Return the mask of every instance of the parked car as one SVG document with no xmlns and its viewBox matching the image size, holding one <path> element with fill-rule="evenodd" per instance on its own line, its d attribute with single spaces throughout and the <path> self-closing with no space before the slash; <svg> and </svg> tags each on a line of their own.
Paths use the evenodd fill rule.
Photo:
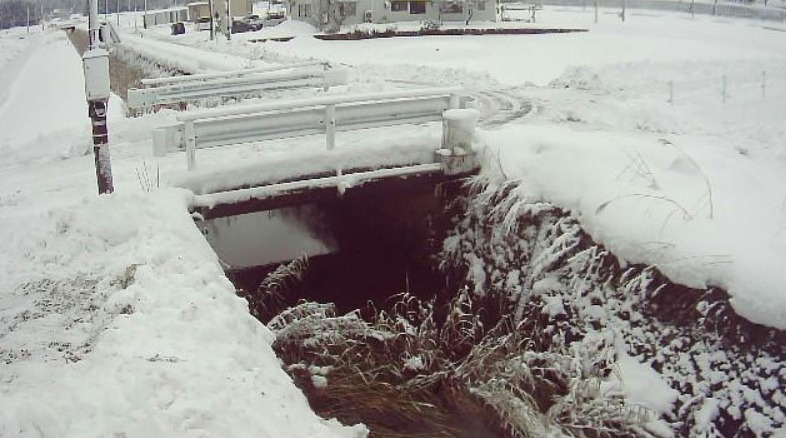
<svg viewBox="0 0 786 438">
<path fill-rule="evenodd" d="M 248 24 L 245 20 L 234 20 L 233 18 L 232 25 L 232 33 L 242 33 L 251 30 Z"/>
<path fill-rule="evenodd" d="M 181 22 L 171 23 L 171 33 L 172 35 L 176 35 L 185 34 L 185 24 Z"/>
<path fill-rule="evenodd" d="M 197 31 L 203 31 L 205 30 L 210 31 L 211 21 L 210 17 L 201 17 L 197 19 L 196 28 Z"/>
<path fill-rule="evenodd" d="M 250 14 L 241 20 L 246 24 L 248 30 L 252 31 L 256 31 L 262 29 L 263 25 L 263 20 L 256 14 Z"/>
</svg>

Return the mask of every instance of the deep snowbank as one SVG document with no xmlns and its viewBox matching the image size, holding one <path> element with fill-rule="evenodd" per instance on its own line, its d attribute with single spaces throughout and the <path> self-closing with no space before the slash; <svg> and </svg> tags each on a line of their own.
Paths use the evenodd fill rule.
<svg viewBox="0 0 786 438">
<path fill-rule="evenodd" d="M 244 300 L 236 296 L 217 259 L 187 213 L 188 192 L 176 190 L 146 191 L 156 186 L 142 184 L 155 171 L 144 163 L 150 149 L 150 128 L 172 116 L 166 113 L 145 119 L 124 120 L 118 108 L 110 105 L 110 134 L 117 194 L 97 198 L 92 156 L 80 156 L 90 144 L 79 57 L 61 32 L 50 33 L 19 72 L 16 92 L 25 91 L 0 118 L 6 136 L 0 154 L 0 346 L 0 436 L 241 436 L 364 437 L 365 427 L 349 428 L 317 417 L 284 371 L 270 347 L 271 334 L 250 315 Z M 33 116 L 32 137 L 20 132 Z"/>
<path fill-rule="evenodd" d="M 302 436 L 364 436 L 364 427 L 348 428 L 319 419 L 282 369 L 270 346 L 272 335 L 249 314 L 244 300 L 235 296 L 233 287 L 225 277 L 215 255 L 200 234 L 186 210 L 186 192 L 164 191 L 153 194 L 103 197 L 49 212 L 45 217 L 0 218 L 3 242 L 8 242 L 0 266 L 3 275 L 2 316 L 3 325 L 0 406 L 2 435 L 103 436 L 125 433 L 130 436 Z"/>
<path fill-rule="evenodd" d="M 783 201 L 786 196 L 781 184 L 786 154 L 782 146 L 786 133 L 782 122 L 786 58 L 741 64 L 709 62 L 628 64 L 600 69 L 572 68 L 549 88 L 531 92 L 549 103 L 525 124 L 515 124 L 484 134 L 484 140 L 492 146 L 494 159 L 487 170 L 521 180 L 520 194 L 527 199 L 551 201 L 574 212 L 591 236 L 625 261 L 655 265 L 674 282 L 697 288 L 720 286 L 729 292 L 734 310 L 750 321 L 786 330 L 786 280 L 780 267 L 786 262 L 786 242 L 783 238 Z M 667 103 L 669 78 L 677 78 L 674 106 Z M 770 71 L 769 87 L 763 98 L 761 88 L 761 71 Z M 721 102 L 721 72 L 727 76 L 728 102 Z"/>
</svg>

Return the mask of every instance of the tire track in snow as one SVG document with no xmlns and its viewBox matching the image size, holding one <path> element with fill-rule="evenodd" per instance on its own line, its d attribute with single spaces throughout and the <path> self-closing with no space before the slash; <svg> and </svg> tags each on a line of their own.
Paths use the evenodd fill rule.
<svg viewBox="0 0 786 438">
<path fill-rule="evenodd" d="M 496 128 L 521 118 L 531 113 L 533 109 L 533 105 L 530 99 L 510 91 L 496 90 L 482 90 L 468 94 L 477 101 L 480 114 L 479 126 L 486 128 Z"/>
</svg>

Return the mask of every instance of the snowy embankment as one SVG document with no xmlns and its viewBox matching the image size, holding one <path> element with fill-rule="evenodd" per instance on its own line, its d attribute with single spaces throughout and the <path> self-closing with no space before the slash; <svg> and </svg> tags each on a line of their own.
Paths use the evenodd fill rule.
<svg viewBox="0 0 786 438">
<path fill-rule="evenodd" d="M 318 418 L 281 367 L 270 347 L 272 335 L 249 314 L 244 300 L 236 296 L 216 257 L 187 213 L 188 192 L 174 189 L 148 193 L 138 187 L 146 177 L 136 175 L 139 140 L 149 148 L 148 120 L 127 126 L 122 118 L 110 116 L 118 193 L 110 197 L 96 197 L 92 157 L 80 155 L 89 145 L 89 129 L 82 89 L 80 59 L 61 32 L 47 34 L 18 77 L 14 91 L 25 90 L 24 99 L 11 99 L 0 112 L 5 134 L 0 182 L 0 291 L 0 436 L 193 436 L 365 436 L 364 426 L 350 428 Z M 14 126 L 29 117 L 36 122 L 30 138 Z M 47 119 L 27 111 L 46 107 Z M 26 148 L 35 148 L 36 160 L 29 160 Z M 81 149 L 77 156 L 60 152 Z"/>
<path fill-rule="evenodd" d="M 180 44 L 235 53 L 240 57 L 281 60 L 323 59 L 354 66 L 353 81 L 382 89 L 394 86 L 464 84 L 471 94 L 481 97 L 490 90 L 512 96 L 524 96 L 536 105 L 534 114 L 494 130 L 478 132 L 480 140 L 488 146 L 490 159 L 485 171 L 521 181 L 521 198 L 553 202 L 572 211 L 592 237 L 626 261 L 655 265 L 673 281 L 693 287 L 717 286 L 727 290 L 737 313 L 753 322 L 786 330 L 786 273 L 777 267 L 786 263 L 783 202 L 786 196 L 778 177 L 786 172 L 785 130 L 782 116 L 786 111 L 786 42 L 780 33 L 755 20 L 726 20 L 652 12 L 632 12 L 624 24 L 606 9 L 597 25 L 590 10 L 557 8 L 541 11 L 538 24 L 550 27 L 587 27 L 590 33 L 567 35 L 397 38 L 361 41 L 329 42 L 312 39 L 304 23 L 288 22 L 273 30 L 243 34 L 228 42 L 208 42 L 203 32 L 167 38 L 159 28 L 147 33 Z M 296 36 L 287 43 L 251 44 L 243 41 L 266 32 Z"/>
<path fill-rule="evenodd" d="M 265 63 L 252 63 L 245 59 L 227 54 L 221 54 L 183 47 L 174 47 L 169 44 L 161 44 L 150 38 L 142 38 L 129 34 L 123 34 L 123 44 L 145 57 L 151 60 L 181 71 L 191 73 L 200 73 L 225 70 L 234 70 L 252 67 L 264 67 Z"/>
<path fill-rule="evenodd" d="M 41 42 L 40 31 L 38 28 L 32 29 L 32 34 L 27 34 L 25 29 L 21 28 L 12 28 L 4 30 L 0 34 L 0 106 L 7 101 L 13 88 L 12 85 L 19 72 L 24 66 L 31 53 L 33 53 L 32 47 Z"/>
</svg>

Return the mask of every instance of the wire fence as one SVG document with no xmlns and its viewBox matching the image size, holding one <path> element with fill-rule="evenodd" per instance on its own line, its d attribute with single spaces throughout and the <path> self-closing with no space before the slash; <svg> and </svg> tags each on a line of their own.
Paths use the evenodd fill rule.
<svg viewBox="0 0 786 438">
<path fill-rule="evenodd" d="M 661 80 L 654 83 L 653 91 L 662 95 L 670 105 L 685 104 L 693 102 L 717 102 L 721 104 L 740 102 L 750 102 L 754 100 L 781 99 L 786 93 L 786 75 L 777 69 L 769 70 L 762 69 L 757 71 L 724 73 L 719 72 L 699 78 L 691 78 L 676 77 L 665 82 Z"/>
<path fill-rule="evenodd" d="M 619 8 L 657 10 L 677 12 L 689 15 L 705 15 L 755 19 L 777 22 L 786 22 L 786 4 L 777 0 L 768 0 L 767 6 L 742 3 L 728 3 L 688 0 L 597 0 L 598 8 Z M 596 0 L 531 0 L 530 3 L 554 6 L 569 6 L 587 8 L 595 8 Z"/>
</svg>

